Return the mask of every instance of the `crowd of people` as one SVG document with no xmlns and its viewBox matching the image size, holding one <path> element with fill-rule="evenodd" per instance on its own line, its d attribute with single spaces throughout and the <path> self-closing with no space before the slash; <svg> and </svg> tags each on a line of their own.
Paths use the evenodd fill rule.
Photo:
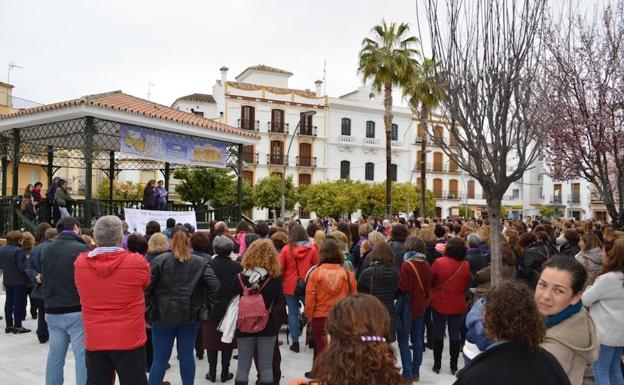
<svg viewBox="0 0 624 385">
<path fill-rule="evenodd" d="M 169 220 L 163 230 L 158 222 L 148 222 L 144 234 L 128 234 L 123 222 L 115 216 L 104 216 L 90 229 L 82 229 L 76 218 L 64 217 L 53 228 L 42 222 L 33 236 L 29 232 L 11 231 L 0 249 L 0 266 L 4 272 L 6 333 L 29 333 L 23 325 L 29 297 L 31 315 L 38 320 L 36 333 L 40 342 L 49 344 L 45 384 L 62 384 L 65 356 L 70 343 L 75 356 L 76 384 L 112 384 L 117 376 L 120 384 L 164 384 L 175 341 L 183 385 L 194 384 L 197 359 L 208 359 L 207 380 L 248 384 L 253 361 L 258 372 L 257 384 L 279 384 L 282 377 L 279 332 L 285 327 L 288 349 L 299 354 L 303 344 L 315 349 L 310 368 L 296 384 L 406 384 L 421 380 L 423 353 L 430 348 L 434 362 L 426 377 L 443 372 L 442 353 L 448 344 L 448 371 L 456 377 L 456 384 L 582 384 L 592 380 L 599 385 L 624 385 L 621 366 L 624 333 L 624 232 L 597 221 L 505 221 L 500 230 L 503 236 L 501 282 L 492 282 L 490 236 L 495 230 L 481 220 L 395 220 L 311 221 L 305 227 L 297 221 L 273 224 L 241 222 L 232 230 L 223 222 L 212 223 L 208 232 Z M 238 359 L 235 372 L 230 372 L 232 357 Z M 398 343 L 399 365 L 392 343 Z"/>
</svg>

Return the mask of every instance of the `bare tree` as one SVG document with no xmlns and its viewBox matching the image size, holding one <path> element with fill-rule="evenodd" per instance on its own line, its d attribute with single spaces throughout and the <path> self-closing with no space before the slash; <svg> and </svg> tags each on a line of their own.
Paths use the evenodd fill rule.
<svg viewBox="0 0 624 385">
<path fill-rule="evenodd" d="M 540 36 L 546 17 L 546 0 L 485 0 L 473 1 L 451 0 L 426 0 L 426 10 L 432 44 L 432 58 L 437 64 L 438 75 L 444 93 L 440 105 L 440 112 L 449 119 L 450 134 L 458 146 L 453 146 L 428 132 L 436 145 L 440 146 L 445 154 L 480 183 L 486 200 L 490 234 L 492 261 L 492 283 L 500 282 L 502 276 L 501 244 L 502 240 L 500 211 L 502 198 L 511 183 L 519 179 L 538 157 L 542 127 L 538 99 L 533 87 L 539 78 L 539 59 L 543 51 Z"/>
<path fill-rule="evenodd" d="M 603 201 L 612 220 L 619 226 L 624 225 L 624 200 L 620 198 L 624 192 L 624 98 L 624 2 L 619 2 L 615 9 L 608 7 L 602 11 L 597 21 L 589 22 L 584 18 L 571 14 L 562 18 L 562 22 L 552 28 L 546 36 L 549 59 L 545 64 L 543 90 L 548 97 L 544 99 L 549 115 L 546 120 L 548 128 L 546 151 L 551 175 L 554 179 L 563 180 L 582 178 L 593 184 Z"/>
</svg>

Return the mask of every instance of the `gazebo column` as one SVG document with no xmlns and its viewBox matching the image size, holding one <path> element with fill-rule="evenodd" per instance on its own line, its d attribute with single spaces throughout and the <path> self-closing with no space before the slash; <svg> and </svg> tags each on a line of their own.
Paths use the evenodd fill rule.
<svg viewBox="0 0 624 385">
<path fill-rule="evenodd" d="M 18 195 L 19 172 L 20 152 L 20 133 L 19 129 L 15 128 L 12 130 L 13 134 L 13 143 L 12 166 L 12 194 L 14 197 Z"/>
<path fill-rule="evenodd" d="M 47 183 L 48 189 L 52 184 L 52 183 L 54 172 L 53 161 L 54 163 L 54 157 L 53 146 L 48 146 L 47 149 L 47 166 L 46 170 L 47 176 Z"/>
<path fill-rule="evenodd" d="M 109 169 L 108 173 L 109 181 L 109 204 L 108 215 L 113 215 L 114 211 L 113 204 L 113 194 L 115 174 L 115 162 L 114 151 L 110 151 L 109 156 Z"/>
<path fill-rule="evenodd" d="M 8 139 L 4 136 L 0 136 L 0 153 L 2 154 L 1 163 L 2 170 L 1 191 L 0 196 L 7 196 L 7 182 L 8 162 L 9 164 L 8 155 Z"/>
<path fill-rule="evenodd" d="M 93 143 L 93 139 L 95 131 L 94 118 L 89 116 L 85 118 L 84 146 L 83 150 L 85 162 L 85 195 L 84 218 L 83 226 L 91 227 L 92 213 L 92 178 L 93 156 L 93 152 L 94 148 Z"/>
<path fill-rule="evenodd" d="M 243 162 L 243 145 L 239 144 L 237 147 L 237 200 L 238 208 L 237 206 L 238 215 L 237 222 L 242 218 L 242 184 Z"/>
<path fill-rule="evenodd" d="M 170 174 L 170 164 L 169 162 L 165 162 L 164 167 L 163 178 L 164 176 L 164 185 L 165 189 L 167 192 L 167 198 L 166 196 L 167 202 L 167 206 L 168 206 L 169 198 L 169 194 Z M 167 210 L 169 208 L 167 207 L 166 207 Z"/>
<path fill-rule="evenodd" d="M 13 142 L 12 165 L 12 197 L 10 205 L 11 213 L 10 218 L 10 222 L 11 229 L 16 230 L 19 224 L 16 212 L 17 207 L 16 203 L 17 203 L 19 176 L 20 150 L 20 133 L 19 129 L 15 128 L 12 130 L 13 136 Z"/>
</svg>

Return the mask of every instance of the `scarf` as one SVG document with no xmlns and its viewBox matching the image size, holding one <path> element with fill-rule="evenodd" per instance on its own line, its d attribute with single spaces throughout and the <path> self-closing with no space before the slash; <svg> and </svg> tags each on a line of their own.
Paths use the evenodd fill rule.
<svg viewBox="0 0 624 385">
<path fill-rule="evenodd" d="M 426 261 L 426 255 L 419 252 L 413 251 L 409 251 L 405 253 L 403 259 L 405 261 L 413 260 L 417 260 Z"/>
<path fill-rule="evenodd" d="M 571 305 L 564 310 L 556 314 L 549 316 L 545 317 L 545 323 L 547 328 L 550 328 L 566 320 L 581 310 L 583 306 L 580 299 L 575 305 Z"/>
<path fill-rule="evenodd" d="M 242 274 L 248 277 L 248 281 L 252 289 L 258 290 L 260 286 L 260 282 L 267 274 L 267 270 L 261 267 L 256 267 L 252 269 L 247 269 L 242 272 Z"/>
</svg>

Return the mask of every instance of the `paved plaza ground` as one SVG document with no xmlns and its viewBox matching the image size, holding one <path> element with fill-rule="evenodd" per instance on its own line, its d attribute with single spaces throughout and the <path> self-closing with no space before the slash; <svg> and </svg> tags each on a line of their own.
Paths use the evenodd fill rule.
<svg viewBox="0 0 624 385">
<path fill-rule="evenodd" d="M 34 331 L 30 333 L 17 335 L 0 333 L 0 385 L 45 385 L 45 367 L 47 351 L 47 344 L 40 344 L 34 332 L 36 328 L 36 321 L 31 319 L 29 314 L 28 319 L 24 322 L 24 326 Z M 285 385 L 295 379 L 302 379 L 304 372 L 310 370 L 312 361 L 312 350 L 308 349 L 302 351 L 298 354 L 291 352 L 286 345 L 286 338 L 283 330 L 278 338 L 285 343 L 281 346 L 282 362 L 282 380 L 280 384 Z M 421 380 L 418 384 L 434 385 L 432 384 L 453 384 L 454 378 L 449 371 L 447 355 L 443 359 L 443 366 L 440 374 L 436 374 L 431 371 L 433 360 L 431 351 L 427 350 L 424 356 L 421 372 Z M 175 348 L 170 361 L 171 366 L 164 380 L 170 381 L 172 385 L 181 385 Z M 208 370 L 208 364 L 205 357 L 201 362 L 197 359 L 196 384 L 212 384 L 204 378 Z M 70 347 L 65 367 L 65 384 L 75 384 L 73 357 Z M 255 383 L 256 373 L 252 367 L 250 384 Z M 237 361 L 232 359 L 231 369 L 235 374 Z M 3 310 L 4 295 L 0 294 L 0 305 Z M 395 343 L 395 348 L 399 366 L 400 362 L 398 348 Z M 233 385 L 235 381 L 231 380 L 227 384 Z M 0 321 L 2 325 L 4 330 L 4 321 Z M 220 375 L 220 367 L 216 374 Z"/>
</svg>

